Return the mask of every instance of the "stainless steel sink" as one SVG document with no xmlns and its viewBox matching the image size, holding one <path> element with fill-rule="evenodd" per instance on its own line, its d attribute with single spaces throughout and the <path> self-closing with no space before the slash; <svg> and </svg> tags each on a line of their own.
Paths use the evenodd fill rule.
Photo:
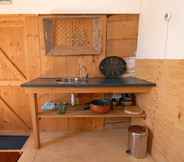
<svg viewBox="0 0 184 162">
<path fill-rule="evenodd" d="M 83 79 L 82 79 L 79 77 L 70 77 L 66 78 L 58 78 L 55 80 L 57 84 L 74 84 L 85 83 L 88 81 Z"/>
<path fill-rule="evenodd" d="M 57 84 L 85 84 L 88 80 L 88 74 L 86 66 L 80 64 L 80 70 L 79 77 L 70 77 L 62 78 L 58 78 L 55 80 Z"/>
</svg>

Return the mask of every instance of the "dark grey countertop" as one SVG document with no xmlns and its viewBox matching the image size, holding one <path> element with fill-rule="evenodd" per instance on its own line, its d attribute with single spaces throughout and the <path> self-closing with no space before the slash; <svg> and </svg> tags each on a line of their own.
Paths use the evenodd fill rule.
<svg viewBox="0 0 184 162">
<path fill-rule="evenodd" d="M 59 82 L 55 80 L 62 80 L 62 78 L 37 78 L 31 81 L 25 83 L 20 86 L 23 87 L 112 87 L 129 86 L 148 87 L 152 87 L 156 86 L 156 84 L 145 80 L 134 77 L 128 77 L 124 78 L 109 79 L 101 78 L 90 78 L 86 81 L 81 81 L 63 82 Z"/>
</svg>

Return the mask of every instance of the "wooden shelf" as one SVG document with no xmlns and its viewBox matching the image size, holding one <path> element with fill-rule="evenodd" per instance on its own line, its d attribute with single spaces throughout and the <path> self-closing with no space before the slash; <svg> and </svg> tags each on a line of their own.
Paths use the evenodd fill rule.
<svg viewBox="0 0 184 162">
<path fill-rule="evenodd" d="M 142 113 L 137 115 L 135 114 L 129 114 L 124 112 L 124 108 L 123 107 L 119 108 L 121 107 L 113 108 L 115 109 L 110 112 L 105 114 L 97 114 L 89 110 L 81 110 L 81 108 L 79 107 L 71 107 L 73 108 L 69 108 L 67 112 L 64 114 L 58 114 L 58 112 L 56 111 L 46 112 L 42 112 L 38 114 L 38 117 L 41 118 L 83 118 L 81 117 L 88 118 L 96 118 L 100 117 L 105 118 L 114 118 L 119 117 L 136 118 L 145 118 L 146 116 L 145 112 Z M 136 106 L 139 110 L 140 108 Z"/>
</svg>

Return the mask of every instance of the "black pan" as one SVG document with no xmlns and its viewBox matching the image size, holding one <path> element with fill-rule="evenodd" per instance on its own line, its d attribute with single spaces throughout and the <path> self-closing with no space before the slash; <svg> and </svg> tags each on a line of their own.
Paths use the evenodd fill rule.
<svg viewBox="0 0 184 162">
<path fill-rule="evenodd" d="M 111 57 L 106 57 L 105 60 L 104 58 L 100 64 L 99 68 L 103 75 L 107 78 L 117 78 L 122 76 L 120 75 L 123 75 L 126 71 L 127 67 L 126 69 L 126 63 L 123 58 L 115 56 L 109 56 Z"/>
</svg>

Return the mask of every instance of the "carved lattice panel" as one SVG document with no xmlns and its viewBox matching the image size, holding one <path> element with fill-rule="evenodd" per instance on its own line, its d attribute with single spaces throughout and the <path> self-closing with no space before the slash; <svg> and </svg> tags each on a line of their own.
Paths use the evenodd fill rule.
<svg viewBox="0 0 184 162">
<path fill-rule="evenodd" d="M 59 16 L 55 17 L 51 17 L 45 18 L 43 19 L 44 29 L 44 33 L 46 50 L 47 54 L 54 55 L 82 55 L 99 54 L 102 52 L 103 48 L 103 39 L 105 39 L 105 16 Z"/>
</svg>

